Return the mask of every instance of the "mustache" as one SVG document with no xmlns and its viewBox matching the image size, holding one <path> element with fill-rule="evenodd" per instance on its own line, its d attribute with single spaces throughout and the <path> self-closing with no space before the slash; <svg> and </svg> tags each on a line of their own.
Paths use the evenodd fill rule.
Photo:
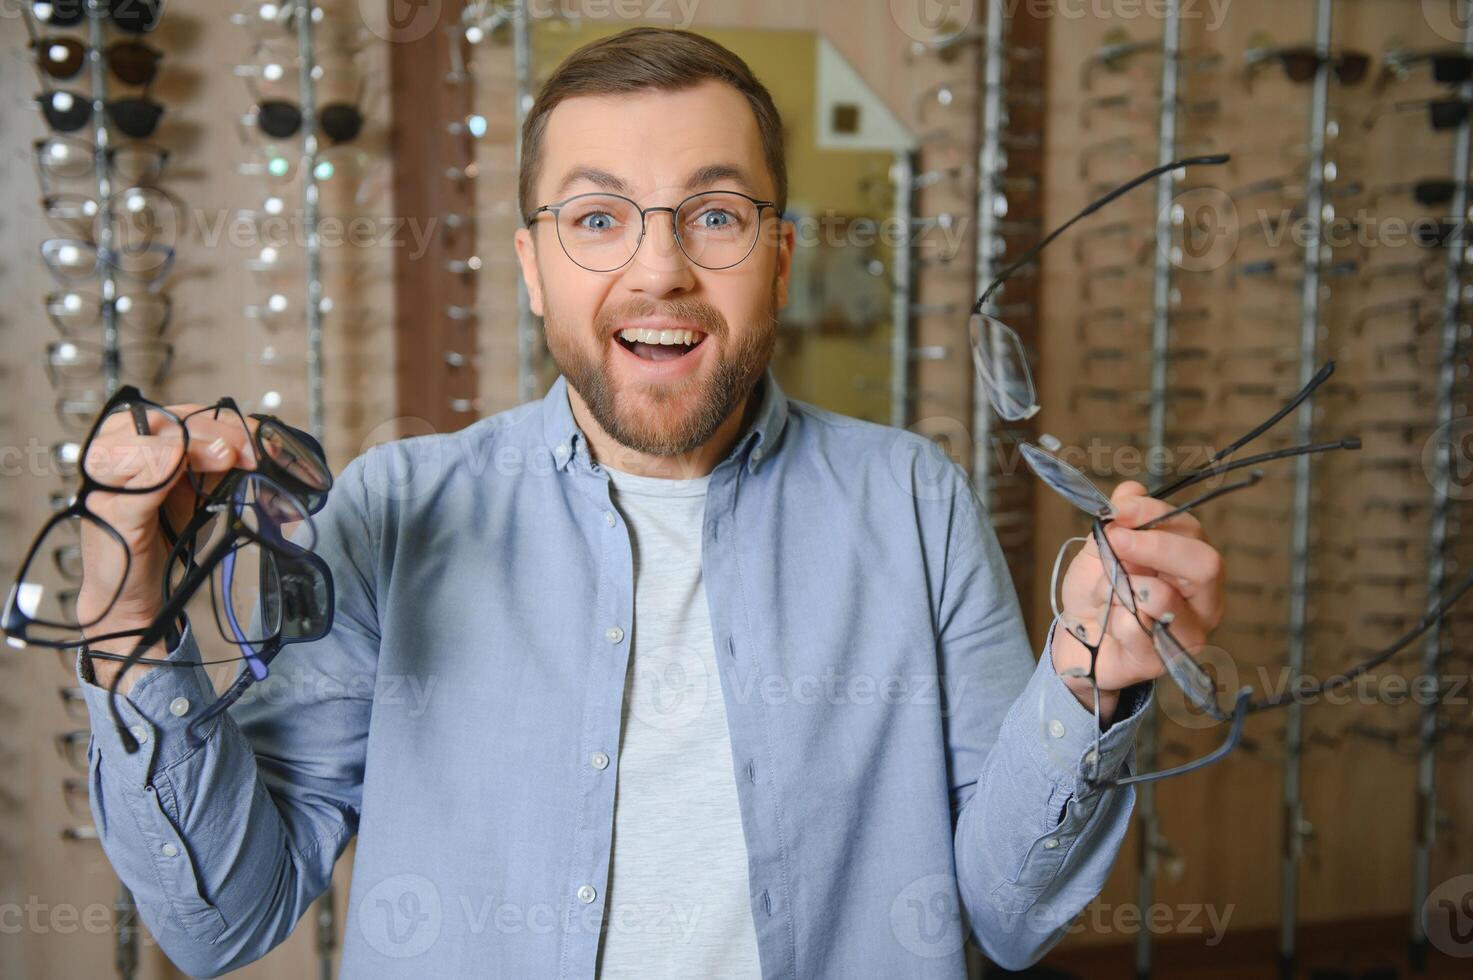
<svg viewBox="0 0 1473 980">
<path fill-rule="evenodd" d="M 725 318 L 714 306 L 701 300 L 689 299 L 679 299 L 661 303 L 645 300 L 636 300 L 612 309 L 601 310 L 595 318 L 595 326 L 600 336 L 608 336 L 616 324 L 627 319 L 649 317 L 666 317 L 694 322 L 708 335 L 723 336 L 728 332 Z"/>
</svg>

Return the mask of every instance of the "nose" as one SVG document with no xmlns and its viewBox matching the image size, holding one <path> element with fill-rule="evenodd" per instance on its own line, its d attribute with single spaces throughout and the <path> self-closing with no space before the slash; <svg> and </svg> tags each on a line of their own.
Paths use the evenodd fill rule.
<svg viewBox="0 0 1473 980">
<path fill-rule="evenodd" d="M 675 214 L 669 208 L 654 208 L 647 212 L 644 221 L 644 236 L 625 272 L 625 282 L 631 290 L 658 296 L 689 289 L 694 283 L 693 265 L 680 246 L 675 235 Z"/>
</svg>

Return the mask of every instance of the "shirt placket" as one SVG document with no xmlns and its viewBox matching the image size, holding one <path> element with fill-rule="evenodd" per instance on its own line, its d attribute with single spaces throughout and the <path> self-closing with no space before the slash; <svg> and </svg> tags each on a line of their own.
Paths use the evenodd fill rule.
<svg viewBox="0 0 1473 980">
<path fill-rule="evenodd" d="M 623 699 L 631 642 L 634 580 L 632 548 L 626 523 L 612 504 L 607 476 L 591 470 L 581 451 L 570 463 L 564 478 L 578 488 L 580 519 L 589 523 L 591 540 L 600 542 L 598 592 L 585 626 L 588 636 L 579 654 L 587 658 L 583 718 L 579 733 L 576 772 L 578 812 L 574 821 L 561 927 L 565 930 L 559 977 L 592 979 L 595 975 L 600 926 L 606 908 Z"/>
</svg>

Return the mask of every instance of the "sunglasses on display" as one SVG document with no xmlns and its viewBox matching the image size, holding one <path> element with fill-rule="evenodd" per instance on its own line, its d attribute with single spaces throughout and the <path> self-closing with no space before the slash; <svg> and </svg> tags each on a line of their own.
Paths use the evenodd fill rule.
<svg viewBox="0 0 1473 980">
<path fill-rule="evenodd" d="M 146 86 L 153 81 L 163 56 L 161 52 L 140 41 L 120 40 L 112 43 L 101 51 L 101 60 L 117 79 L 129 85 Z M 52 79 L 67 80 L 75 78 L 82 72 L 92 48 L 76 38 L 58 35 L 34 37 L 29 44 L 35 53 L 37 68 Z"/>
<path fill-rule="evenodd" d="M 73 27 L 82 23 L 87 19 L 89 3 L 116 28 L 127 33 L 139 34 L 149 32 L 157 26 L 163 12 L 164 0 L 32 0 L 30 5 L 32 16 L 40 23 L 61 27 Z"/>
<path fill-rule="evenodd" d="M 137 139 L 146 139 L 155 133 L 164 111 L 164 106 L 145 96 L 108 100 L 103 104 L 107 117 L 116 128 L 126 136 Z M 35 100 L 49 126 L 58 132 L 69 133 L 81 130 L 91 122 L 94 104 L 89 97 L 62 89 L 36 94 Z"/>
</svg>

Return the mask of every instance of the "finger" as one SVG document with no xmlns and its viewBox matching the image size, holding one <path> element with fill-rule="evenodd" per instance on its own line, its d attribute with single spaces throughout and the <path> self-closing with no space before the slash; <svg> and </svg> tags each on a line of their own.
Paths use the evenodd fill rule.
<svg viewBox="0 0 1473 980">
<path fill-rule="evenodd" d="M 1134 578 L 1137 611 L 1144 624 L 1148 626 L 1168 616 L 1172 631 L 1183 642 L 1194 645 L 1204 641 L 1209 630 L 1198 613 L 1176 587 L 1166 580 L 1155 577 Z"/>
<path fill-rule="evenodd" d="M 1127 528 L 1134 528 L 1156 519 L 1176 509 L 1172 503 L 1147 496 L 1130 496 L 1115 507 L 1115 522 Z M 1189 511 L 1174 516 L 1158 525 L 1157 529 L 1168 530 L 1201 540 L 1205 538 L 1205 533 L 1199 521 Z"/>
<path fill-rule="evenodd" d="M 1221 618 L 1224 565 L 1221 554 L 1206 542 L 1163 531 L 1137 531 L 1113 527 L 1107 530 L 1108 538 L 1120 559 L 1150 568 L 1155 576 L 1168 580 L 1189 603 L 1203 623 L 1215 625 Z"/>
</svg>

